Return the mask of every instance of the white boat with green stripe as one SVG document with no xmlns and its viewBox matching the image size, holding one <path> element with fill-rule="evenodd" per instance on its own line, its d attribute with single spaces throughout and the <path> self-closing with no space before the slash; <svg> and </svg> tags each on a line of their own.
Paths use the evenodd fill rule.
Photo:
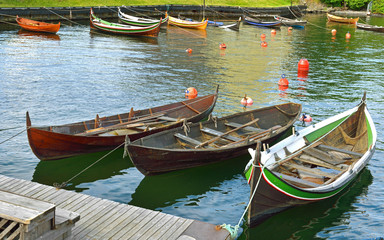
<svg viewBox="0 0 384 240">
<path fill-rule="evenodd" d="M 332 197 L 340 192 L 352 182 L 366 165 L 374 153 L 377 136 L 375 126 L 366 106 L 365 93 L 362 100 L 358 106 L 299 131 L 270 148 L 264 148 L 263 152 L 259 143 L 256 149 L 248 149 L 252 157 L 246 168 L 246 176 L 251 187 L 251 194 L 248 212 L 248 224 L 253 227 L 269 217 L 287 208 L 297 205 L 305 204 Z"/>
</svg>

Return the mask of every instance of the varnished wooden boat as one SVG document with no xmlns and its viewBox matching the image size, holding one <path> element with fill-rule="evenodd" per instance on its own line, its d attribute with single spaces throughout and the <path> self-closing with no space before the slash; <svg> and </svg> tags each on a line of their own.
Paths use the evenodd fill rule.
<svg viewBox="0 0 384 240">
<path fill-rule="evenodd" d="M 264 142 L 269 144 L 281 137 L 293 124 L 299 117 L 301 110 L 301 105 L 293 103 L 286 103 L 278 105 L 234 114 L 218 119 L 214 118 L 207 121 L 190 125 L 183 129 L 177 128 L 166 131 L 131 142 L 127 144 L 127 149 L 131 160 L 138 170 L 145 175 L 153 175 L 177 170 L 205 165 L 241 156 L 246 154 L 249 147 L 254 146 L 257 140 Z"/>
<path fill-rule="evenodd" d="M 157 37 L 160 30 L 161 20 L 155 24 L 143 27 L 116 23 L 112 23 L 101 19 L 95 16 L 94 12 L 93 11 L 91 7 L 90 14 L 90 25 L 92 29 L 94 29 L 107 33 L 138 36 Z"/>
<path fill-rule="evenodd" d="M 366 165 L 374 153 L 377 135 L 373 121 L 367 109 L 364 96 L 361 103 L 356 107 L 300 131 L 269 148 L 261 152 L 259 146 L 257 150 L 249 149 L 252 158 L 246 168 L 246 175 L 251 187 L 250 206 L 248 210 L 248 222 L 251 228 L 274 214 L 293 206 L 310 203 L 329 198 L 337 194 L 347 187 L 357 176 Z"/>
<path fill-rule="evenodd" d="M 132 141 L 151 134 L 183 125 L 184 121 L 193 122 L 197 122 L 208 117 L 215 105 L 218 95 L 218 88 L 215 93 L 162 106 L 141 110 L 132 110 L 128 113 L 118 114 L 113 116 L 101 117 L 97 115 L 95 119 L 62 125 L 54 126 L 46 126 L 40 127 L 32 125 L 28 112 L 26 116 L 26 121 L 29 144 L 35 155 L 41 160 L 54 160 L 78 155 L 88 153 L 110 150 L 120 146 L 124 143 L 127 134 Z"/>
<path fill-rule="evenodd" d="M 252 18 L 248 16 L 244 16 L 244 21 L 248 24 L 257 26 L 262 27 L 280 27 L 281 23 L 281 21 L 266 21 L 259 19 Z"/>
<path fill-rule="evenodd" d="M 148 18 L 143 18 L 130 15 L 123 13 L 119 6 L 118 11 L 118 16 L 120 20 L 126 24 L 136 26 L 140 26 L 142 27 L 154 25 L 160 22 L 160 20 L 162 25 L 163 24 L 167 23 L 169 17 L 167 13 L 166 13 L 164 18 L 161 18 L 161 20 L 150 19 Z"/>
<path fill-rule="evenodd" d="M 219 28 L 228 29 L 234 30 L 235 31 L 239 31 L 241 21 L 241 17 L 239 17 L 239 18 L 235 23 L 221 26 L 219 26 Z"/>
<path fill-rule="evenodd" d="M 16 21 L 24 30 L 36 32 L 52 33 L 56 33 L 59 31 L 60 27 L 60 22 L 56 24 L 43 22 L 31 20 L 30 19 L 22 18 L 17 16 L 16 19 Z"/>
<path fill-rule="evenodd" d="M 343 17 L 338 16 L 327 13 L 327 17 L 329 21 L 337 22 L 341 23 L 352 24 L 356 24 L 359 19 L 359 17 L 355 18 L 351 18 Z"/>
<path fill-rule="evenodd" d="M 307 24 L 307 20 L 291 19 L 279 16 L 274 16 L 274 19 L 281 22 L 283 26 L 301 27 L 303 27 Z"/>
<path fill-rule="evenodd" d="M 373 25 L 358 23 L 356 23 L 356 27 L 360 29 L 371 31 L 382 32 L 384 32 L 384 27 L 382 26 Z"/>
<path fill-rule="evenodd" d="M 180 27 L 185 28 L 197 29 L 201 30 L 205 30 L 207 26 L 208 22 L 208 20 L 204 20 L 200 22 L 194 21 L 183 20 L 178 18 L 176 18 L 169 16 L 168 24 L 171 25 Z"/>
</svg>

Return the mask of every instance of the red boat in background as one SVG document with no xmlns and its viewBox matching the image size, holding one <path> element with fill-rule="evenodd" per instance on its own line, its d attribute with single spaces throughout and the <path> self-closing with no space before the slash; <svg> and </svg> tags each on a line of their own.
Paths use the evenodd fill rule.
<svg viewBox="0 0 384 240">
<path fill-rule="evenodd" d="M 41 22 L 19 17 L 17 15 L 16 20 L 16 22 L 24 29 L 30 31 L 37 32 L 54 33 L 54 34 L 58 32 L 60 28 L 60 22 L 56 24 L 50 23 Z"/>
</svg>

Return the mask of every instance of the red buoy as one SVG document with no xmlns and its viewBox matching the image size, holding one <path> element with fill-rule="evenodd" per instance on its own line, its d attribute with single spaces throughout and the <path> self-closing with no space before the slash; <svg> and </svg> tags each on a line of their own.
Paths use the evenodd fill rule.
<svg viewBox="0 0 384 240">
<path fill-rule="evenodd" d="M 288 27 L 288 31 L 292 31 L 294 29 L 291 27 L 292 26 Z"/>
<path fill-rule="evenodd" d="M 242 98 L 240 102 L 241 102 L 241 103 L 244 107 L 251 106 L 253 104 L 253 100 L 249 97 L 248 98 L 245 94 L 244 98 Z"/>
<path fill-rule="evenodd" d="M 187 48 L 189 49 L 186 49 L 186 52 L 190 54 L 192 53 L 192 49 L 191 48 Z"/>
<path fill-rule="evenodd" d="M 278 85 L 284 86 L 288 86 L 289 85 L 289 81 L 286 79 L 285 74 L 282 74 L 281 78 L 278 83 Z"/>
<path fill-rule="evenodd" d="M 262 35 L 260 36 L 262 41 L 264 41 L 266 37 L 267 36 L 263 33 L 264 34 L 260 34 Z"/>
<path fill-rule="evenodd" d="M 185 92 L 185 97 L 189 99 L 191 99 L 195 98 L 198 94 L 197 90 L 193 87 L 190 87 L 186 89 Z"/>
<path fill-rule="evenodd" d="M 222 43 L 220 45 L 219 43 L 219 48 L 222 49 L 226 49 L 227 48 L 226 44 Z"/>
<path fill-rule="evenodd" d="M 332 33 L 333 36 L 336 35 L 336 31 L 337 33 L 336 29 L 332 29 L 331 33 Z"/>
<path fill-rule="evenodd" d="M 307 59 L 300 59 L 298 63 L 298 70 L 303 71 L 308 71 L 309 69 L 309 63 Z"/>
<path fill-rule="evenodd" d="M 276 30 L 274 29 L 272 29 L 271 32 L 272 35 L 276 34 Z"/>
<path fill-rule="evenodd" d="M 301 117 L 300 116 L 299 121 L 305 122 L 308 123 L 312 122 L 312 117 L 308 114 L 303 113 Z"/>
<path fill-rule="evenodd" d="M 267 47 L 268 46 L 267 42 L 263 41 L 261 43 L 261 47 Z"/>
<path fill-rule="evenodd" d="M 346 34 L 346 39 L 350 39 L 351 37 L 351 35 L 348 31 Z"/>
</svg>

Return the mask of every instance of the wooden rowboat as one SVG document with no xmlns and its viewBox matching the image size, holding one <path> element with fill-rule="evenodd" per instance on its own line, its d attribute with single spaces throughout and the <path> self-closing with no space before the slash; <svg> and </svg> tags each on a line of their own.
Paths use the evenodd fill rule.
<svg viewBox="0 0 384 240">
<path fill-rule="evenodd" d="M 248 24 L 254 25 L 260 27 L 280 27 L 281 23 L 281 21 L 264 21 L 260 19 L 256 19 L 246 16 L 244 16 L 244 21 Z"/>
<path fill-rule="evenodd" d="M 338 16 L 327 13 L 327 17 L 329 21 L 337 22 L 341 23 L 352 24 L 356 24 L 359 19 L 359 17 L 355 18 L 351 18 L 343 17 Z"/>
<path fill-rule="evenodd" d="M 145 175 L 153 175 L 177 170 L 205 165 L 241 156 L 246 154 L 249 147 L 254 146 L 257 139 L 269 144 L 281 137 L 293 124 L 299 117 L 301 110 L 301 105 L 293 103 L 284 104 L 238 113 L 221 118 L 213 118 L 207 121 L 190 125 L 185 128 L 177 128 L 166 131 L 131 142 L 127 144 L 127 149 L 131 160 L 138 170 Z"/>
<path fill-rule="evenodd" d="M 371 31 L 382 32 L 384 32 L 384 27 L 382 26 L 370 25 L 368 24 L 356 23 L 356 27 L 360 29 Z"/>
<path fill-rule="evenodd" d="M 204 20 L 200 22 L 195 21 L 191 21 L 185 20 L 180 19 L 169 16 L 168 24 L 171 25 L 180 27 L 185 28 L 190 28 L 194 29 L 205 30 L 207 26 L 208 22 L 208 20 Z"/>
<path fill-rule="evenodd" d="M 31 120 L 27 111 L 26 121 L 29 144 L 35 155 L 41 160 L 54 160 L 78 155 L 88 153 L 110 150 L 120 146 L 125 142 L 126 134 L 133 141 L 139 138 L 158 132 L 176 127 L 182 126 L 185 121 L 196 122 L 208 117 L 215 105 L 218 95 L 218 88 L 215 93 L 162 106 L 141 110 L 132 110 L 128 113 L 119 114 L 100 118 L 97 114 L 95 119 L 62 125 L 54 126 L 46 126 L 40 127 L 31 125 Z"/>
<path fill-rule="evenodd" d="M 377 136 L 375 126 L 366 106 L 365 93 L 362 101 L 358 106 L 300 131 L 269 148 L 261 152 L 259 147 L 255 150 L 249 149 L 252 158 L 246 168 L 246 175 L 251 187 L 251 202 L 248 211 L 248 222 L 251 228 L 274 214 L 296 205 L 306 204 L 329 198 L 339 193 L 352 182 L 366 165 L 374 153 Z"/>
<path fill-rule="evenodd" d="M 59 31 L 60 27 L 60 22 L 56 24 L 50 23 L 41 22 L 19 17 L 17 15 L 16 20 L 16 21 L 24 30 L 36 32 L 52 33 L 56 33 Z"/>
<path fill-rule="evenodd" d="M 235 31 L 239 31 L 241 21 L 241 17 L 239 17 L 239 18 L 235 23 L 221 26 L 219 26 L 219 28 L 228 29 L 234 30 Z"/>
<path fill-rule="evenodd" d="M 101 19 L 95 16 L 93 11 L 91 7 L 90 14 L 90 25 L 92 29 L 95 29 L 103 32 L 115 34 L 129 35 L 138 36 L 157 37 L 160 30 L 161 20 L 155 24 L 143 27 L 129 25 L 116 23 L 112 23 Z"/>
<path fill-rule="evenodd" d="M 281 22 L 283 26 L 301 27 L 303 27 L 307 24 L 307 20 L 291 19 L 279 16 L 274 16 L 274 19 Z"/>
<path fill-rule="evenodd" d="M 169 18 L 167 13 L 166 12 L 165 17 L 160 20 L 146 18 L 142 18 L 126 14 L 121 11 L 120 6 L 118 9 L 118 16 L 120 20 L 126 24 L 136 26 L 142 26 L 142 27 L 154 25 L 160 22 L 161 20 L 161 24 L 167 23 L 168 19 Z"/>
</svg>

